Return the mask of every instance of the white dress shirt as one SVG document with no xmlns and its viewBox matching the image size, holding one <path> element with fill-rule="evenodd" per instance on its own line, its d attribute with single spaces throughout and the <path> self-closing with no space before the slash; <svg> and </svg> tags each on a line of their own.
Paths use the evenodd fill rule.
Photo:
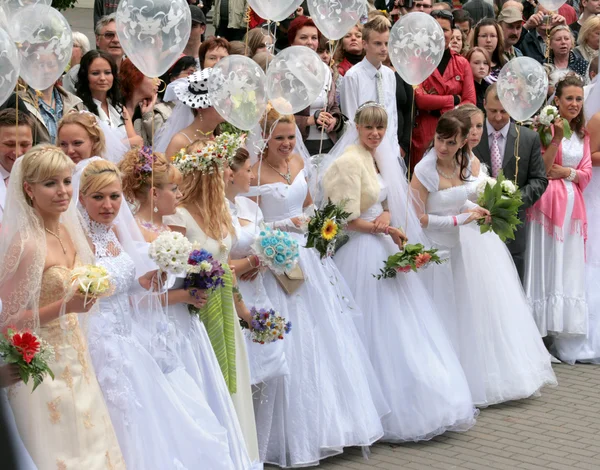
<svg viewBox="0 0 600 470">
<path fill-rule="evenodd" d="M 503 128 L 497 131 L 501 133 L 501 137 L 498 140 L 498 145 L 501 158 L 504 160 L 505 151 L 508 133 L 510 125 L 510 120 Z M 491 154 L 491 146 L 494 138 L 493 135 L 496 131 L 490 123 L 486 120 L 487 131 L 488 137 L 488 142 L 490 150 L 490 156 Z"/>
<path fill-rule="evenodd" d="M 7 186 L 6 181 L 10 174 L 1 164 L 0 167 L 0 223 L 1 223 L 3 215 L 5 208 L 5 204 L 7 192 Z"/>
<path fill-rule="evenodd" d="M 386 139 L 390 139 L 399 153 L 399 146 L 397 136 L 397 130 L 398 124 L 396 98 L 396 78 L 393 71 L 389 67 L 382 65 L 378 68 L 374 67 L 370 61 L 365 57 L 362 61 L 352 67 L 345 75 L 342 81 L 340 97 L 340 101 L 342 113 L 353 123 L 358 107 L 368 101 L 373 101 L 377 102 L 377 83 L 376 75 L 378 71 L 382 74 L 383 89 L 384 95 L 384 105 L 388 114 L 388 125 L 386 133 Z"/>
<path fill-rule="evenodd" d="M 121 113 L 119 113 L 113 105 L 108 100 L 108 107 L 109 113 L 107 115 L 102 107 L 101 101 L 94 99 L 93 100 L 98 109 L 98 117 L 101 121 L 106 123 L 109 127 L 114 128 L 120 127 L 124 124 Z"/>
</svg>

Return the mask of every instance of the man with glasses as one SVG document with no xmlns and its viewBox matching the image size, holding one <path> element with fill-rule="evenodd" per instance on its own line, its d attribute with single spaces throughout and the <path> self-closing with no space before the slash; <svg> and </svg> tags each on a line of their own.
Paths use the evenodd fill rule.
<svg viewBox="0 0 600 470">
<path fill-rule="evenodd" d="M 462 9 L 469 13 L 475 25 L 483 18 L 489 18 L 494 19 L 495 17 L 493 6 L 489 3 L 484 0 L 470 0 L 464 4 Z"/>
<path fill-rule="evenodd" d="M 412 7 L 407 7 L 407 11 L 410 13 L 411 12 L 423 12 L 429 14 L 430 14 L 433 8 L 433 0 L 417 0 L 412 3 Z"/>
<path fill-rule="evenodd" d="M 115 14 L 119 4 L 119 0 L 95 0 L 94 5 L 94 29 L 96 30 L 99 21 L 104 17 L 110 15 Z"/>
</svg>

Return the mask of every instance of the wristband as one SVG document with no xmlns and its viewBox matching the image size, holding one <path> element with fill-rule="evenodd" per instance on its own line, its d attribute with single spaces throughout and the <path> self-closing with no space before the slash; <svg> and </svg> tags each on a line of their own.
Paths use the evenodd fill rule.
<svg viewBox="0 0 600 470">
<path fill-rule="evenodd" d="M 559 144 L 557 143 L 553 140 L 552 140 L 549 145 L 549 146 L 553 146 L 557 148 L 559 147 Z"/>
<path fill-rule="evenodd" d="M 570 170 L 570 174 L 569 175 L 566 179 L 567 181 L 572 182 L 573 182 L 577 175 L 577 173 L 575 169 L 571 168 Z"/>
<path fill-rule="evenodd" d="M 455 226 L 459 225 L 458 224 L 458 221 L 456 216 L 452 216 L 453 224 Z"/>
<path fill-rule="evenodd" d="M 315 111 L 314 115 L 313 115 L 315 123 L 315 127 L 317 124 L 317 122 L 321 112 L 321 110 L 316 110 L 318 111 Z"/>
</svg>

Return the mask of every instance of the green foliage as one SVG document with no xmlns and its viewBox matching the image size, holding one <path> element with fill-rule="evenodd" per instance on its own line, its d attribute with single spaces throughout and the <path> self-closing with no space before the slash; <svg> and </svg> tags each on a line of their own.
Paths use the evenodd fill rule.
<svg viewBox="0 0 600 470">
<path fill-rule="evenodd" d="M 74 8 L 77 2 L 77 0 L 52 0 L 52 7 L 60 11 L 66 10 L 70 8 Z"/>
<path fill-rule="evenodd" d="M 378 280 L 382 279 L 395 278 L 398 272 L 402 272 L 407 273 L 411 271 L 415 272 L 419 269 L 427 266 L 432 263 L 439 264 L 443 263 L 446 259 L 441 259 L 437 253 L 438 249 L 425 250 L 423 244 L 405 244 L 404 250 L 388 257 L 385 263 L 384 268 L 380 270 L 380 274 L 374 275 Z"/>
<path fill-rule="evenodd" d="M 514 233 L 518 225 L 522 223 L 518 216 L 519 207 L 523 205 L 520 192 L 518 189 L 512 194 L 503 187 L 503 182 L 507 181 L 502 172 L 499 172 L 495 185 L 491 186 L 489 182 L 486 185 L 483 193 L 479 198 L 478 202 L 480 206 L 488 210 L 491 215 L 491 223 L 485 223 L 484 219 L 480 219 L 478 222 L 482 234 L 491 230 L 497 234 L 504 243 L 507 239 L 514 240 Z"/>
<path fill-rule="evenodd" d="M 308 224 L 308 231 L 306 248 L 315 248 L 319 253 L 321 259 L 327 256 L 333 256 L 341 240 L 345 236 L 342 231 L 342 226 L 350 215 L 350 213 L 344 211 L 344 203 L 337 205 L 328 200 L 328 202 L 321 210 L 316 210 L 314 215 Z M 327 223 L 331 223 L 335 224 L 335 232 L 331 238 L 323 236 L 323 229 Z"/>
</svg>

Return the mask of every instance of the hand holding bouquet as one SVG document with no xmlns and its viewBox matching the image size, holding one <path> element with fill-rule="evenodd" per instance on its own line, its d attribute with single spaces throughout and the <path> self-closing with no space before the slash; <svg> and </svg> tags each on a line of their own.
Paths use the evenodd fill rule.
<svg viewBox="0 0 600 470">
<path fill-rule="evenodd" d="M 48 364 L 52 359 L 54 355 L 54 350 L 50 345 L 35 334 L 27 330 L 19 331 L 10 326 L 0 338 L 0 355 L 7 364 L 15 364 L 18 368 L 20 377 L 26 385 L 31 377 L 33 380 L 33 392 L 43 381 L 45 376 L 48 375 L 54 380 L 54 375 Z"/>
<path fill-rule="evenodd" d="M 482 219 L 478 221 L 481 233 L 485 233 L 491 230 L 495 232 L 504 243 L 508 239 L 514 240 L 514 233 L 518 225 L 522 223 L 518 216 L 519 207 L 523 204 L 520 192 L 515 184 L 505 178 L 502 172 L 499 172 L 497 179 L 491 178 L 483 179 L 478 185 L 477 190 L 479 206 L 486 209 L 490 212 L 491 220 L 491 224 Z"/>
<path fill-rule="evenodd" d="M 188 264 L 188 258 L 193 247 L 187 238 L 178 232 L 170 231 L 164 231 L 150 244 L 149 251 L 149 256 L 158 266 L 160 271 L 175 274 L 180 274 L 185 272 Z"/>
<path fill-rule="evenodd" d="M 112 292 L 113 287 L 108 271 L 103 266 L 97 265 L 85 265 L 74 268 L 71 274 L 71 283 L 77 287 L 77 292 L 84 295 L 87 298 L 96 298 L 108 295 Z"/>
<path fill-rule="evenodd" d="M 440 264 L 445 261 L 440 258 L 437 253 L 438 249 L 433 249 L 425 250 L 423 244 L 406 244 L 403 251 L 396 254 L 392 255 L 386 260 L 384 268 L 380 270 L 380 274 L 375 276 L 378 280 L 382 279 L 395 278 L 398 273 L 407 273 L 411 271 L 416 271 L 427 267 L 433 263 Z"/>
<path fill-rule="evenodd" d="M 552 141 L 552 137 L 551 127 L 554 122 L 558 120 L 562 121 L 563 137 L 569 139 L 572 134 L 568 121 L 560 116 L 558 109 L 555 106 L 549 105 L 544 107 L 534 121 L 534 125 L 532 127 L 537 131 L 540 136 L 541 141 L 544 147 L 548 147 Z"/>
<path fill-rule="evenodd" d="M 327 204 L 320 210 L 316 210 L 313 216 L 308 223 L 308 234 L 306 248 L 315 248 L 319 253 L 321 258 L 333 256 L 340 243 L 347 236 L 343 233 L 342 228 L 350 213 L 344 211 L 344 204 L 336 205 L 329 200 Z"/>
<path fill-rule="evenodd" d="M 291 322 L 280 316 L 272 309 L 262 309 L 258 310 L 254 307 L 250 310 L 251 318 L 251 324 L 249 325 L 243 321 L 240 322 L 244 328 L 251 328 L 251 333 L 252 341 L 261 344 L 267 344 L 275 341 L 284 339 L 284 334 L 288 334 L 291 330 Z"/>
<path fill-rule="evenodd" d="M 269 266 L 276 274 L 282 274 L 290 271 L 295 267 L 298 262 L 299 252 L 298 242 L 291 238 L 289 234 L 280 230 L 264 227 L 256 238 L 253 246 L 253 250 L 260 260 L 262 265 Z"/>
</svg>

